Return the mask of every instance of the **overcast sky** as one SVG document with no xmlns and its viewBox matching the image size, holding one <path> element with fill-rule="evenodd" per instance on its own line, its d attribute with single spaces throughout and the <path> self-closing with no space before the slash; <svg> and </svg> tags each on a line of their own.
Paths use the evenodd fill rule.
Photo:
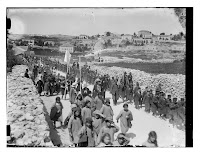
<svg viewBox="0 0 200 155">
<path fill-rule="evenodd" d="M 102 34 L 106 31 L 108 31 L 120 34 L 132 34 L 141 30 L 148 30 L 155 34 L 159 34 L 163 32 L 167 34 L 176 34 L 182 31 L 184 31 L 178 21 L 178 18 L 174 14 L 172 9 L 144 8 L 127 8 L 122 9 L 116 8 L 90 8 L 52 9 L 46 9 L 8 9 L 8 17 L 11 18 L 11 26 L 10 33 L 17 34 L 52 34 L 75 35 L 85 34 L 87 35 Z"/>
</svg>

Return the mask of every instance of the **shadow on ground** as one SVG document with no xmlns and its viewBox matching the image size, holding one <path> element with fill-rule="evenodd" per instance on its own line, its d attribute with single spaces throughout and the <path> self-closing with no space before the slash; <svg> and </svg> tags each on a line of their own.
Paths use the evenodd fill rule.
<svg viewBox="0 0 200 155">
<path fill-rule="evenodd" d="M 49 114 L 45 106 L 43 106 L 43 110 L 45 113 L 45 119 L 49 126 L 50 130 L 50 138 L 54 146 L 62 146 L 62 144 L 60 136 L 58 135 L 58 131 L 54 128 L 53 123 L 50 118 Z"/>
</svg>

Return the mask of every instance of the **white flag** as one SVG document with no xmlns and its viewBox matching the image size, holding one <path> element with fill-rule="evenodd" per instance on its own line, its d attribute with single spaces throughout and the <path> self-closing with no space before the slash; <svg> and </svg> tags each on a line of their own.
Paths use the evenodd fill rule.
<svg viewBox="0 0 200 155">
<path fill-rule="evenodd" d="M 70 52 L 66 50 L 64 61 L 65 62 L 68 64 L 70 64 L 71 54 L 69 53 Z"/>
</svg>

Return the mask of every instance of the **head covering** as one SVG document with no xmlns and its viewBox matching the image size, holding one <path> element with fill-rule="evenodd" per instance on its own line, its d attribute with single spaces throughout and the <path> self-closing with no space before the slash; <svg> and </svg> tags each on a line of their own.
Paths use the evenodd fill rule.
<svg viewBox="0 0 200 155">
<path fill-rule="evenodd" d="M 75 104 L 71 104 L 71 108 L 77 108 L 77 105 Z"/>
<path fill-rule="evenodd" d="M 76 83 L 73 83 L 72 86 L 73 88 L 76 87 Z"/>
<path fill-rule="evenodd" d="M 110 117 L 108 117 L 104 120 L 112 123 L 114 123 L 112 118 Z"/>
<path fill-rule="evenodd" d="M 56 102 L 60 102 L 60 97 L 56 97 Z"/>
<path fill-rule="evenodd" d="M 98 110 L 95 110 L 93 113 L 93 114 L 98 115 L 104 118 L 106 117 Z"/>
<path fill-rule="evenodd" d="M 87 117 L 89 118 L 86 118 L 86 123 L 88 123 L 92 124 L 93 121 L 91 117 Z"/>
<path fill-rule="evenodd" d="M 95 83 L 102 81 L 98 78 L 97 78 L 94 83 Z"/>
</svg>

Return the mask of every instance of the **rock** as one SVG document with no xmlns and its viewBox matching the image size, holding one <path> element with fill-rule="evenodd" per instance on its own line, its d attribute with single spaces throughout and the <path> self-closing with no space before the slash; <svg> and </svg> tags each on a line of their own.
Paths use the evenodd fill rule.
<svg viewBox="0 0 200 155">
<path fill-rule="evenodd" d="M 26 120 L 28 120 L 32 121 L 34 118 L 30 113 L 27 113 L 25 116 Z"/>
<path fill-rule="evenodd" d="M 24 72 L 27 67 L 28 66 L 20 65 L 16 65 L 18 66 L 14 66 L 11 73 L 7 75 L 7 119 L 8 117 L 7 122 L 11 127 L 11 136 L 15 137 L 16 139 L 16 145 L 25 146 L 25 145 L 30 146 L 34 146 L 36 145 L 41 146 L 45 146 L 44 139 L 49 136 L 49 131 L 47 131 L 49 128 L 44 116 L 45 112 L 43 110 L 43 104 L 31 79 L 24 78 Z M 52 144 L 51 141 L 49 145 Z"/>
<path fill-rule="evenodd" d="M 17 139 L 24 136 L 25 134 L 25 132 L 23 131 L 17 131 L 13 133 L 13 137 L 17 138 Z"/>
</svg>

